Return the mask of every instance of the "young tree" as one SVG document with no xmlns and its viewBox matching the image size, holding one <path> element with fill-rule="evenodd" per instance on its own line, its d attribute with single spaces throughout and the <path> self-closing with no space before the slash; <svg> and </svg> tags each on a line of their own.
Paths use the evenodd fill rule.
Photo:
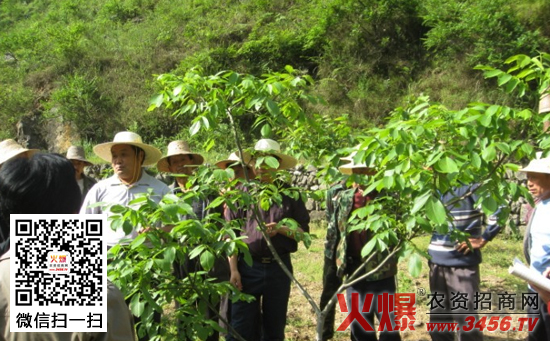
<svg viewBox="0 0 550 341">
<path fill-rule="evenodd" d="M 450 211 L 440 200 L 441 194 L 461 183 L 478 182 L 479 203 L 486 214 L 492 214 L 501 206 L 500 224 L 505 224 L 509 211 L 507 203 L 521 196 L 529 197 L 526 190 L 507 180 L 506 172 L 517 170 L 516 161 L 534 157 L 536 147 L 544 149 L 549 145 L 549 138 L 541 133 L 541 122 L 549 119 L 536 114 L 530 109 L 519 109 L 495 104 L 473 103 L 460 110 L 452 110 L 421 96 L 392 111 L 385 127 L 368 129 L 352 138 L 344 117 L 332 118 L 306 112 L 303 108 L 306 103 L 321 103 L 320 99 L 307 93 L 307 87 L 312 81 L 308 75 L 299 75 L 290 67 L 286 67 L 287 73 L 274 73 L 260 78 L 228 71 L 205 77 L 197 68 L 181 76 L 170 74 L 160 75 L 157 80 L 163 90 L 151 101 L 150 110 L 163 106 L 174 111 L 174 115 L 194 115 L 191 133 L 215 129 L 221 124 L 231 125 L 236 150 L 243 151 L 240 120 L 253 118 L 252 129 L 260 129 L 264 136 L 274 134 L 302 158 L 320 165 L 324 160 L 335 161 L 337 149 L 355 144 L 354 138 L 361 142 L 354 159 L 372 166 L 379 171 L 368 179 L 366 192 L 373 189 L 385 193 L 366 207 L 354 211 L 350 219 L 353 230 L 371 230 L 373 237 L 362 250 L 362 256 L 367 258 L 381 252 L 408 258 L 410 273 L 418 273 L 424 251 L 417 248 L 411 241 L 415 236 L 437 230 L 442 233 L 447 232 Z M 229 255 L 237 249 L 249 258 L 245 245 L 235 235 L 231 226 L 217 217 L 213 217 L 222 228 L 219 233 L 209 229 L 212 236 L 206 238 L 198 229 L 209 222 L 191 221 L 181 222 L 171 233 L 162 237 L 176 244 L 161 243 L 154 233 L 135 240 L 130 248 L 146 252 L 134 246 L 147 240 L 157 241 L 142 259 L 147 270 L 156 262 L 162 263 L 166 272 L 173 257 L 199 257 L 206 271 L 216 256 Z M 487 77 L 499 75 L 499 84 L 507 86 L 507 90 L 523 89 L 522 97 L 529 91 L 529 81 L 538 81 L 538 90 L 548 88 L 546 67 L 532 59 L 516 57 L 510 63 L 517 62 L 517 67 L 507 72 L 487 69 Z M 299 195 L 294 189 L 280 189 L 270 185 L 247 193 L 230 189 L 213 202 L 212 206 L 224 204 L 231 208 L 241 204 L 250 207 L 269 205 L 279 200 L 282 190 L 293 196 Z M 157 221 L 175 223 L 174 213 L 186 209 L 184 198 L 168 198 L 157 209 L 151 206 L 152 225 Z M 230 170 L 203 170 L 195 177 L 200 180 L 189 186 L 235 186 L 236 182 L 229 182 Z M 325 316 L 337 300 L 336 294 L 322 311 L 305 288 L 285 269 L 287 273 L 311 305 L 317 317 L 317 339 L 321 339 Z M 159 294 L 165 301 L 145 295 L 133 305 L 146 311 L 175 296 L 184 301 L 187 293 Z M 361 267 L 341 285 L 339 292 L 369 275 Z M 129 262 L 112 273 L 113 279 L 136 271 Z M 329 161 L 322 172 L 328 182 L 337 174 Z M 226 293 L 232 288 L 222 285 L 197 291 L 208 295 L 208 289 Z M 176 247 L 178 241 L 185 241 L 190 248 L 180 253 Z M 277 159 L 266 157 L 260 160 L 272 166 L 277 166 Z M 264 222 L 257 218 L 264 237 L 269 241 Z M 211 140 L 206 142 L 210 149 L 216 143 Z M 308 236 L 301 236 L 307 247 Z M 129 212 L 118 208 L 123 216 Z M 166 277 L 163 283 L 169 286 L 170 282 Z M 457 235 L 458 239 L 466 240 L 465 236 Z M 518 83 L 510 87 L 509 82 Z M 284 222 L 292 227 L 292 222 Z"/>
</svg>

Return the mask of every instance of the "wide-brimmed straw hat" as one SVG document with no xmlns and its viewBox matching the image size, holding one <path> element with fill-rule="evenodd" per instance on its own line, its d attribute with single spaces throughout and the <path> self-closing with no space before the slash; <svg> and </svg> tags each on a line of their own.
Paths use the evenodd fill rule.
<svg viewBox="0 0 550 341">
<path fill-rule="evenodd" d="M 66 158 L 69 160 L 76 160 L 84 162 L 87 166 L 91 166 L 94 164 L 93 163 L 86 159 L 85 152 L 82 146 L 70 146 L 68 150 L 67 149 Z"/>
<path fill-rule="evenodd" d="M 30 149 L 24 148 L 13 139 L 6 139 L 0 143 L 0 165 L 4 163 L 14 157 L 23 153 L 27 152 L 28 157 L 32 156 L 32 155 L 40 150 L 36 149 Z"/>
<path fill-rule="evenodd" d="M 193 155 L 193 165 L 199 166 L 204 163 L 204 158 L 201 154 L 191 152 L 189 145 L 186 141 L 177 140 L 169 143 L 167 150 L 167 155 L 161 158 L 157 163 L 157 169 L 162 172 L 170 172 L 168 160 L 169 157 L 177 155 Z"/>
<path fill-rule="evenodd" d="M 231 153 L 227 159 L 215 163 L 216 166 L 222 169 L 225 169 L 231 166 L 236 165 L 241 165 L 240 160 L 241 162 L 241 157 L 240 159 L 237 153 L 239 152 L 233 152 L 235 153 Z M 243 161 L 246 166 L 250 161 L 251 157 L 249 153 L 244 151 L 243 152 L 244 157 Z"/>
<path fill-rule="evenodd" d="M 377 173 L 376 169 L 366 165 L 367 164 L 363 162 L 359 163 L 354 162 L 354 158 L 358 151 L 354 151 L 348 156 L 340 158 L 341 161 L 345 162 L 345 164 L 339 167 L 339 171 L 344 174 L 349 175 L 354 174 L 373 175 Z"/>
<path fill-rule="evenodd" d="M 543 158 L 541 159 L 535 159 L 530 162 L 527 167 L 518 170 L 521 172 L 526 172 L 539 173 L 550 174 L 550 158 Z"/>
<path fill-rule="evenodd" d="M 282 170 L 292 168 L 297 165 L 297 161 L 294 157 L 281 153 L 281 151 L 279 143 L 271 139 L 261 139 L 255 144 L 254 149 L 255 151 L 264 153 L 270 155 L 276 156 L 279 160 L 279 165 L 278 170 Z"/>
<path fill-rule="evenodd" d="M 94 146 L 93 150 L 96 155 L 105 161 L 112 162 L 111 149 L 114 145 L 124 144 L 129 145 L 136 146 L 144 150 L 145 154 L 145 158 L 143 164 L 145 166 L 155 164 L 159 160 L 162 155 L 161 151 L 155 147 L 142 142 L 142 138 L 137 134 L 133 132 L 128 131 L 124 131 L 116 134 L 112 142 L 103 143 L 98 145 Z"/>
</svg>

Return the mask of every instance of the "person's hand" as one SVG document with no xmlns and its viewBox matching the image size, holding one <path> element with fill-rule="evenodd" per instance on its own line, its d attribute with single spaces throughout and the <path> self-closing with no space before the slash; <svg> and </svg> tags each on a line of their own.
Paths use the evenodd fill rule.
<svg viewBox="0 0 550 341">
<path fill-rule="evenodd" d="M 486 240 L 480 237 L 476 238 L 469 238 L 469 241 L 473 250 L 477 249 L 481 249 L 483 247 L 487 244 Z M 467 242 L 463 242 L 459 245 L 458 245 L 456 249 L 460 252 L 464 254 L 468 254 L 471 250 L 469 247 Z"/>
<path fill-rule="evenodd" d="M 266 223 L 266 230 L 267 234 L 271 237 L 273 237 L 278 233 L 277 224 L 278 223 L 272 222 L 270 223 Z"/>
<path fill-rule="evenodd" d="M 242 287 L 241 276 L 239 272 L 237 271 L 231 271 L 230 279 L 230 283 L 234 285 L 238 290 L 242 291 Z"/>
<path fill-rule="evenodd" d="M 550 267 L 548 267 L 542 274 L 544 277 L 549 278 L 550 278 Z"/>
<path fill-rule="evenodd" d="M 141 228 L 138 232 L 138 234 L 140 234 L 148 232 L 151 230 L 151 227 L 143 227 L 145 228 Z"/>
</svg>

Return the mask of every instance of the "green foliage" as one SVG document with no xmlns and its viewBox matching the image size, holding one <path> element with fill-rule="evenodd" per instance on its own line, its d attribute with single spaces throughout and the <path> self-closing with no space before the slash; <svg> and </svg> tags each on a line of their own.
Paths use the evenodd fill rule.
<svg viewBox="0 0 550 341">
<path fill-rule="evenodd" d="M 50 111 L 61 116 L 63 120 L 74 124 L 83 138 L 87 139 L 91 139 L 99 137 L 106 139 L 110 132 L 109 125 L 105 123 L 113 119 L 112 116 L 118 112 L 117 104 L 114 100 L 103 95 L 99 87 L 98 80 L 84 75 L 75 74 L 67 77 L 63 80 L 63 85 L 57 90 L 53 92 L 51 100 L 48 104 Z"/>
<path fill-rule="evenodd" d="M 215 259 L 226 262 L 227 257 L 237 251 L 250 259 L 246 244 L 234 233 L 235 225 L 226 223 L 219 210 L 224 201 L 231 196 L 235 198 L 236 192 L 232 191 L 211 204 L 209 214 L 203 219 L 195 218 L 191 204 L 197 200 L 204 200 L 208 193 L 212 193 L 220 188 L 220 179 L 209 170 L 203 167 L 198 173 L 201 179 L 200 184 L 191 179 L 188 192 L 180 195 L 167 194 L 158 205 L 148 194 L 141 196 L 130 202 L 128 207 L 117 205 L 109 207 L 111 228 L 130 232 L 132 228 L 148 231 L 142 233 L 127 246 L 117 245 L 110 250 L 109 278 L 119 287 L 130 301 L 130 308 L 133 314 L 142 318 L 142 323 L 137 326 L 139 335 L 144 335 L 145 331 L 159 339 L 189 337 L 203 339 L 215 329 L 219 330 L 218 326 L 204 319 L 204 312 L 219 302 L 221 296 L 230 293 L 237 299 L 251 299 L 242 295 L 226 282 L 209 280 L 207 275 L 212 269 Z M 154 324 L 153 311 L 162 312 L 163 307 L 174 302 L 179 304 L 171 315 L 172 321 L 164 318 L 161 325 Z M 189 269 L 197 268 L 185 278 L 177 280 L 173 272 L 173 267 L 175 262 Z M 171 227 L 170 233 L 155 227 Z"/>
<path fill-rule="evenodd" d="M 123 129 L 134 122 L 143 134 L 151 138 L 170 137 L 187 129 L 185 120 L 178 126 L 164 113 L 145 115 L 146 102 L 154 90 L 152 75 L 171 72 L 182 74 L 198 64 L 208 74 L 215 74 L 222 70 L 232 70 L 257 76 L 263 73 L 283 70 L 285 65 L 292 65 L 319 80 L 313 90 L 327 99 L 328 106 L 305 105 L 306 112 L 332 118 L 346 113 L 349 124 L 358 129 L 382 124 L 393 108 L 406 102 L 406 97 L 432 88 L 421 85 L 427 81 L 442 82 L 439 93 L 430 93 L 433 98 L 451 105 L 454 97 L 460 97 L 456 104 L 462 106 L 474 95 L 478 101 L 498 98 L 486 87 L 477 88 L 478 81 L 469 66 L 479 61 L 499 65 L 509 53 L 529 53 L 547 48 L 546 2 L 526 0 L 514 3 L 511 9 L 501 2 L 463 3 L 456 1 L 442 3 L 407 0 L 352 1 L 346 0 L 285 2 L 281 1 L 243 2 L 228 1 L 102 0 L 91 2 L 72 0 L 24 2 L 9 0 L 0 2 L 0 55 L 6 56 L 6 62 L 0 60 L 0 89 L 8 88 L 0 98 L 8 124 L 2 126 L 3 135 L 13 135 L 13 125 L 22 113 L 59 106 L 51 96 L 73 75 L 84 75 L 99 82 L 100 96 L 117 102 L 118 113 L 102 119 L 110 132 Z M 448 70 L 448 61 L 452 61 L 457 73 L 437 71 Z M 102 134 L 91 137 L 94 142 L 104 141 Z M 456 73 L 464 78 L 455 84 Z M 426 45 L 430 48 L 430 58 L 426 58 Z M 469 63 L 462 62 L 466 54 Z"/>
<path fill-rule="evenodd" d="M 462 1 L 448 1 L 444 2 L 433 0 L 424 1 L 424 12 L 422 16 L 430 29 L 427 33 L 425 43 L 428 49 L 443 52 L 442 57 L 453 58 L 451 56 L 466 55 L 470 66 L 478 63 L 499 64 L 508 56 L 521 53 L 532 54 L 541 49 L 547 48 L 549 41 L 538 32 L 528 30 L 515 14 L 515 10 L 509 2 L 504 0 Z"/>
</svg>

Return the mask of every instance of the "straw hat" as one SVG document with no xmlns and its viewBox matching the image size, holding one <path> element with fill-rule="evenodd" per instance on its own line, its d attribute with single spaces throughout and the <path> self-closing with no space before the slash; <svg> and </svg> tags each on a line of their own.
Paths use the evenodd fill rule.
<svg viewBox="0 0 550 341">
<path fill-rule="evenodd" d="M 111 153 L 111 149 L 114 145 L 125 144 L 129 145 L 136 146 L 144 150 L 145 154 L 145 158 L 143 164 L 145 166 L 151 165 L 155 163 L 159 160 L 162 155 L 160 150 L 150 145 L 143 143 L 141 137 L 136 133 L 127 131 L 123 131 L 116 134 L 112 142 L 103 143 L 95 146 L 93 149 L 94 153 L 99 157 L 104 160 L 110 162 L 112 161 Z"/>
<path fill-rule="evenodd" d="M 0 143 L 0 165 L 13 158 L 23 153 L 27 152 L 29 157 L 40 150 L 36 149 L 28 149 L 24 148 L 13 139 L 6 139 Z"/>
<path fill-rule="evenodd" d="M 550 158 L 544 158 L 542 159 L 535 159 L 530 162 L 527 167 L 523 168 L 518 171 L 522 172 L 526 172 L 539 173 L 550 174 Z"/>
<path fill-rule="evenodd" d="M 550 93 L 548 92 L 547 92 L 540 96 L 540 98 L 538 112 L 541 113 L 545 113 L 550 112 Z M 550 89 L 545 90 L 548 91 L 550 90 Z"/>
<path fill-rule="evenodd" d="M 194 163 L 192 164 L 197 166 L 203 164 L 204 160 L 203 156 L 199 154 L 191 152 L 189 145 L 186 141 L 178 140 L 169 143 L 167 150 L 167 155 L 161 158 L 157 163 L 157 169 L 162 172 L 170 172 L 168 160 L 169 157 L 177 155 L 192 155 Z"/>
<path fill-rule="evenodd" d="M 339 171 L 344 174 L 350 175 L 353 174 L 373 175 L 377 172 L 374 168 L 367 166 L 365 162 L 359 163 L 355 163 L 354 158 L 358 151 L 353 151 L 349 156 L 340 158 L 340 160 L 347 163 L 339 167 Z"/>
<path fill-rule="evenodd" d="M 241 160 L 237 154 L 237 152 L 234 152 L 229 155 L 228 159 L 220 161 L 214 164 L 218 167 L 222 169 L 225 169 L 233 165 L 240 164 L 238 165 L 242 164 L 240 162 Z M 244 157 L 245 156 L 243 161 L 246 166 L 250 162 L 251 158 L 250 154 L 247 152 L 243 152 Z"/>
<path fill-rule="evenodd" d="M 262 152 L 269 155 L 273 155 L 279 158 L 279 166 L 278 170 L 293 168 L 297 164 L 297 160 L 294 157 L 281 153 L 279 143 L 271 139 L 260 139 L 255 145 L 254 150 L 258 152 Z"/>
<path fill-rule="evenodd" d="M 91 166 L 94 164 L 93 163 L 86 159 L 85 154 L 83 147 L 79 146 L 70 146 L 68 150 L 67 151 L 66 158 L 69 160 L 77 160 L 86 163 L 86 166 Z"/>
</svg>

